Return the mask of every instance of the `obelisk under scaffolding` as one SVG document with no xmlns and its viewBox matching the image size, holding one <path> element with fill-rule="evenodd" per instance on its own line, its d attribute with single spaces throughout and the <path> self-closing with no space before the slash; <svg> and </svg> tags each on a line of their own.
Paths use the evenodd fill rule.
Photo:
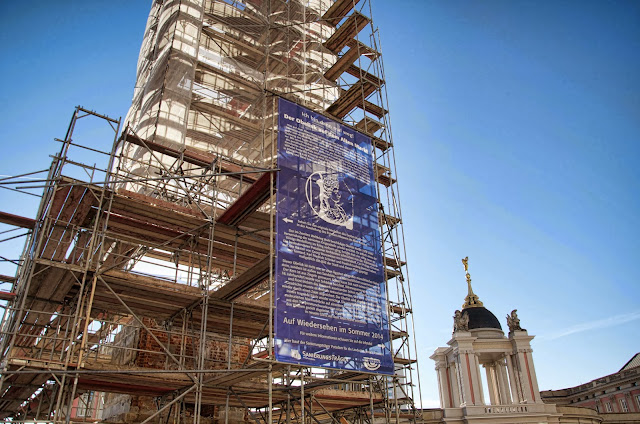
<svg viewBox="0 0 640 424">
<path fill-rule="evenodd" d="M 76 165 L 64 147 L 54 160 L 40 210 L 15 281 L 15 292 L 2 325 L 2 376 L 0 382 L 0 418 L 61 423 L 80 418 L 106 422 L 223 423 L 325 423 L 420 422 L 418 379 L 409 282 L 406 270 L 403 231 L 378 34 L 372 23 L 370 0 L 179 0 L 154 0 L 145 30 L 132 105 L 100 178 L 83 181 L 65 176 L 65 170 Z M 79 116 L 90 115 L 116 125 L 119 121 L 78 108 L 63 146 L 71 146 L 71 133 Z"/>
</svg>

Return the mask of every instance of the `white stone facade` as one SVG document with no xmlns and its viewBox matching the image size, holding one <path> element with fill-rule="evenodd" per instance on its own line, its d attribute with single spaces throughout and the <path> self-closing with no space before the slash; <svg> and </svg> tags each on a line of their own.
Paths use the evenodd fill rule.
<svg viewBox="0 0 640 424">
<path fill-rule="evenodd" d="M 441 404 L 446 422 L 470 423 L 474 422 L 511 423 L 559 423 L 558 414 L 554 405 L 543 404 L 540 396 L 530 343 L 533 338 L 524 330 L 512 331 L 507 339 L 501 330 L 490 328 L 466 331 L 456 330 L 448 343 L 449 347 L 439 347 L 431 357 L 436 363 Z M 487 394 L 481 376 L 481 366 L 484 370 Z"/>
</svg>

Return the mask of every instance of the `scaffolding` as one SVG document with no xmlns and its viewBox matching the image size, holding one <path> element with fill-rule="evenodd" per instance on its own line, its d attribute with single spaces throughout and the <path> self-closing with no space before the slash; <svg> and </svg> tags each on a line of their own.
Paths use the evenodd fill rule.
<svg viewBox="0 0 640 424">
<path fill-rule="evenodd" d="M 178 1 L 154 0 L 139 58 L 136 88 L 124 130 L 120 121 L 81 107 L 75 109 L 66 135 L 46 177 L 30 184 L 44 188 L 35 220 L 0 212 L 0 223 L 30 230 L 15 276 L 2 276 L 12 287 L 0 297 L 6 302 L 0 335 L 3 374 L 0 378 L 0 418 L 14 422 L 47 422 L 268 423 L 325 423 L 420 422 L 419 391 L 411 301 L 394 158 L 378 33 L 372 23 L 370 2 L 354 0 L 186 0 Z M 292 365 L 274 360 L 274 290 L 275 184 L 277 171 L 278 98 L 287 99 L 368 135 L 374 147 L 379 216 L 395 372 L 393 376 Z M 77 125 L 89 119 L 105 123 L 113 132 L 112 148 L 107 153 L 73 140 Z M 86 165 L 73 157 L 73 151 L 99 156 L 98 165 Z M 0 184 L 22 190 L 23 180 L 8 178 Z"/>
</svg>

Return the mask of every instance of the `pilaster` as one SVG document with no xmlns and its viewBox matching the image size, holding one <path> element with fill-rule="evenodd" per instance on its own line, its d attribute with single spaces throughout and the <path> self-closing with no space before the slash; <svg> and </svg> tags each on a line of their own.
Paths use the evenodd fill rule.
<svg viewBox="0 0 640 424">
<path fill-rule="evenodd" d="M 524 403 L 535 403 L 535 395 L 532 388 L 531 383 L 531 376 L 530 371 L 528 367 L 528 361 L 526 355 L 526 350 L 518 349 L 516 355 L 519 366 L 520 373 L 520 380 L 522 388 L 522 394 Z"/>
<path fill-rule="evenodd" d="M 455 331 L 453 337 L 448 343 L 453 350 L 455 360 L 457 368 L 458 381 L 461 397 L 461 406 L 481 405 L 482 400 L 481 386 L 478 380 L 479 375 L 478 372 L 477 359 L 474 353 L 473 346 L 473 342 L 477 339 L 467 331 Z"/>
<path fill-rule="evenodd" d="M 521 389 L 521 396 L 520 401 L 526 403 L 542 403 L 539 391 L 535 369 L 533 364 L 532 351 L 530 341 L 535 337 L 529 336 L 525 329 L 509 332 L 509 338 L 511 342 L 513 350 L 513 357 L 516 362 L 519 385 Z"/>
</svg>

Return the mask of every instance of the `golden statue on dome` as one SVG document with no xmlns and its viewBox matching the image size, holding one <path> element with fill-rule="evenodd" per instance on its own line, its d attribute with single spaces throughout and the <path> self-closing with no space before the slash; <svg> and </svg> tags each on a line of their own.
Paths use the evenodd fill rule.
<svg viewBox="0 0 640 424">
<path fill-rule="evenodd" d="M 462 307 L 463 309 L 473 307 L 483 307 L 483 303 L 480 301 L 478 296 L 474 294 L 472 288 L 471 283 L 471 279 L 470 275 L 468 271 L 468 256 L 464 258 L 463 257 L 462 262 L 465 270 L 467 285 L 468 283 L 468 294 L 465 298 L 465 302 Z"/>
</svg>

